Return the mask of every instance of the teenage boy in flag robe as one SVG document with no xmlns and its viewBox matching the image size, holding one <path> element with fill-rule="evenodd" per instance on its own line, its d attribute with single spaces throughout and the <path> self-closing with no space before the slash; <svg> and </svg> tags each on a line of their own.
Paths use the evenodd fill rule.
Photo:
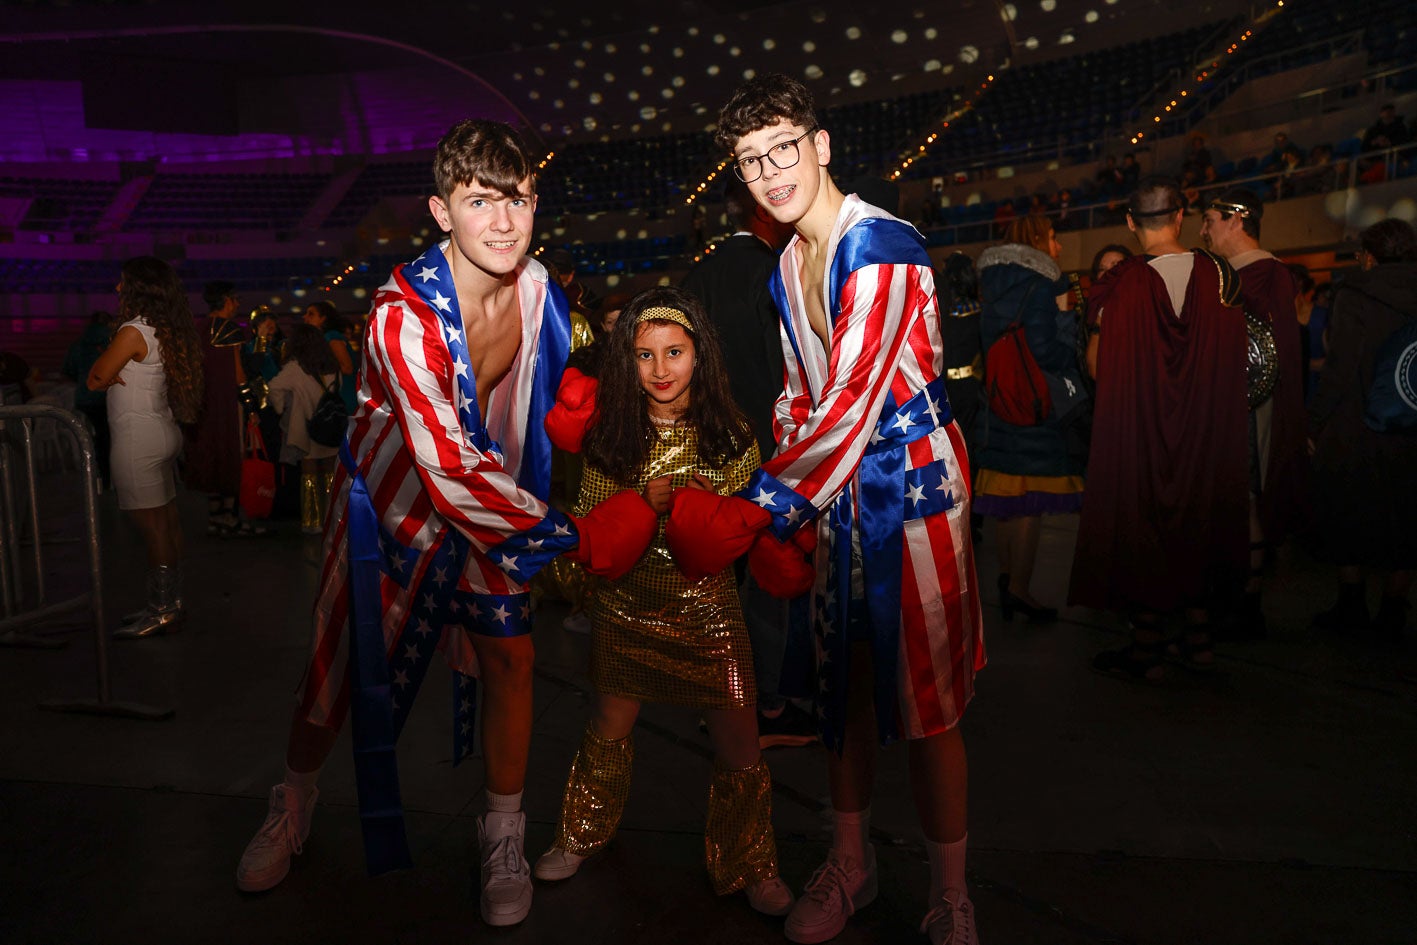
<svg viewBox="0 0 1417 945">
<path fill-rule="evenodd" d="M 571 346 L 567 300 L 539 263 L 527 256 L 536 202 L 532 158 L 512 128 L 498 122 L 467 120 L 454 125 L 437 147 L 430 210 L 448 239 L 409 264 L 399 266 L 375 296 L 358 399 L 325 527 L 325 561 L 316 602 L 313 652 L 299 691 L 288 744 L 286 778 L 272 789 L 269 815 L 241 858 L 236 883 L 247 892 L 268 889 L 282 881 L 309 831 L 318 773 L 348 712 L 352 715 L 362 823 L 370 873 L 409 865 L 393 744 L 435 649 L 455 667 L 455 758 L 464 757 L 472 743 L 473 675 L 481 679 L 488 813 L 478 822 L 482 854 L 481 914 L 490 925 L 515 925 L 530 911 L 531 881 L 523 850 L 525 820 L 521 800 L 530 740 L 533 653 L 527 581 L 555 555 L 566 552 L 593 572 L 618 577 L 633 565 L 654 535 L 656 515 L 639 495 L 624 492 L 579 521 L 548 507 L 551 449 L 544 427 Z"/>
<path fill-rule="evenodd" d="M 719 115 L 717 138 L 759 205 L 796 230 L 770 283 L 780 314 L 787 384 L 776 408 L 777 451 L 734 497 L 687 489 L 676 492 L 667 533 L 685 573 L 710 573 L 746 550 L 759 584 L 784 595 L 812 591 L 796 608 L 808 610 L 815 635 L 816 693 L 834 817 L 833 847 L 787 918 L 785 933 L 794 942 L 821 942 L 840 934 L 851 914 L 874 899 L 877 891 L 875 855 L 867 838 L 877 742 L 908 740 L 913 791 L 931 862 L 929 901 L 922 927 L 936 942 L 976 943 L 972 907 L 965 884 L 967 768 L 960 722 L 985 658 L 970 529 L 969 471 L 963 435 L 952 419 L 944 384 L 942 346 L 931 264 L 917 231 L 879 208 L 842 193 L 830 178 L 831 141 L 817 122 L 810 93 L 792 78 L 771 74 L 742 85 Z"/>
</svg>

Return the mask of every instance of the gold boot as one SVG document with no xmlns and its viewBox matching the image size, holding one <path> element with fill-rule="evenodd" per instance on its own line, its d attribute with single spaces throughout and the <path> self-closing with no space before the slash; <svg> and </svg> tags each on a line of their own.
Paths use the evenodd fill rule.
<svg viewBox="0 0 1417 945">
<path fill-rule="evenodd" d="M 768 766 L 761 760 L 743 769 L 727 769 L 716 766 L 710 788 L 705 836 L 706 864 L 715 893 L 724 895 L 777 878 L 778 870 L 775 838 L 771 823 L 771 776 Z"/>
<path fill-rule="evenodd" d="M 603 739 L 588 724 L 582 743 L 570 769 L 561 814 L 553 847 L 582 858 L 600 850 L 616 832 L 629 791 L 634 753 L 632 735 L 619 739 Z"/>
<path fill-rule="evenodd" d="M 300 487 L 301 530 L 303 534 L 320 534 L 322 530 L 324 507 L 322 500 L 319 474 L 302 472 Z"/>
</svg>

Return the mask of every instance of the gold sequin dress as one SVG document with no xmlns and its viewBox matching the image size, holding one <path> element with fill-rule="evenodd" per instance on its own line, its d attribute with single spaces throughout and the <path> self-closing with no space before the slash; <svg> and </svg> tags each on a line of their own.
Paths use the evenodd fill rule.
<svg viewBox="0 0 1417 945">
<path fill-rule="evenodd" d="M 731 568 L 691 585 L 676 565 L 664 540 L 665 517 L 661 517 L 657 536 L 636 566 L 618 582 L 591 577 L 588 611 L 592 622 L 590 677 L 599 692 L 642 701 L 661 702 L 704 708 L 736 708 L 756 705 L 752 653 Z M 675 487 L 685 486 L 694 472 L 708 477 L 723 494 L 739 491 L 760 462 L 756 445 L 718 470 L 707 466 L 698 455 L 697 430 L 691 423 L 657 427 L 655 440 L 639 482 L 616 483 L 591 466 L 586 467 L 574 513 L 579 516 L 624 487 L 642 490 L 647 481 L 670 474 Z"/>
<path fill-rule="evenodd" d="M 589 576 L 589 612 L 592 622 L 591 679 L 599 692 L 643 701 L 666 702 L 702 708 L 747 708 L 756 704 L 752 657 L 731 568 L 691 585 L 679 571 L 665 543 L 662 518 L 655 540 L 631 572 L 617 582 Z M 778 876 L 775 839 L 771 824 L 771 773 L 761 759 L 744 769 L 727 769 L 716 763 L 710 785 L 705 832 L 705 862 L 715 893 L 726 895 Z M 553 848 L 584 857 L 601 850 L 617 830 L 629 791 L 634 755 L 633 736 L 609 740 L 599 735 L 589 723 L 569 774 Z M 697 431 L 691 424 L 659 427 L 643 476 L 635 483 L 619 484 L 587 465 L 574 512 L 579 516 L 624 487 L 642 490 L 646 481 L 670 474 L 675 487 L 686 485 L 692 473 L 703 473 L 725 494 L 740 490 L 760 463 L 756 445 L 721 469 L 707 468 L 698 457 Z"/>
</svg>

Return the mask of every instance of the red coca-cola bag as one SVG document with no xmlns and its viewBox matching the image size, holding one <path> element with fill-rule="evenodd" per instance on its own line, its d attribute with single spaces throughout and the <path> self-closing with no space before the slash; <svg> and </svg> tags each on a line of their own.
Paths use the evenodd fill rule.
<svg viewBox="0 0 1417 945">
<path fill-rule="evenodd" d="M 272 513 L 276 491 L 276 476 L 275 465 L 268 457 L 256 417 L 253 413 L 248 422 L 246 444 L 243 457 L 239 500 L 241 508 L 248 518 L 261 519 L 269 518 Z"/>
</svg>

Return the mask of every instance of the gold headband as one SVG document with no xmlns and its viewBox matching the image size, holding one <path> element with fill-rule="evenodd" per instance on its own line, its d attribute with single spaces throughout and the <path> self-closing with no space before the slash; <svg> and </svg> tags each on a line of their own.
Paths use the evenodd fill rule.
<svg viewBox="0 0 1417 945">
<path fill-rule="evenodd" d="M 691 333 L 694 333 L 694 328 L 685 312 L 675 308 L 666 306 L 653 306 L 642 311 L 636 320 L 636 325 L 651 320 L 659 320 L 672 322 L 678 324 Z"/>
</svg>

